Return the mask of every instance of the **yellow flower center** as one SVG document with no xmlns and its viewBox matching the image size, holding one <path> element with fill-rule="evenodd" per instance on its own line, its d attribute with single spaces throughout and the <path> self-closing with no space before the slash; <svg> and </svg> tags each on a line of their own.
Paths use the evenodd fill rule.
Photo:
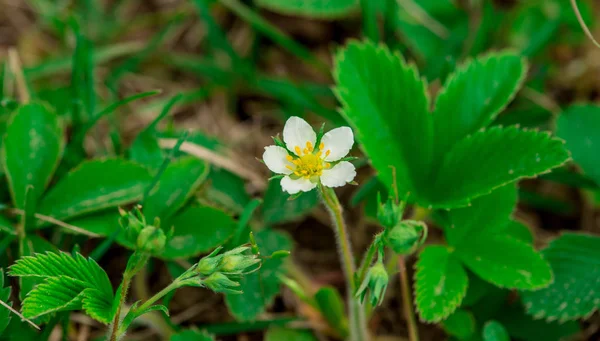
<svg viewBox="0 0 600 341">
<path fill-rule="evenodd" d="M 331 168 L 331 164 L 327 162 L 322 158 L 324 145 L 323 143 L 320 144 L 319 149 L 316 154 L 311 142 L 307 142 L 305 147 L 303 150 L 299 145 L 293 149 L 298 157 L 294 157 L 291 155 L 287 155 L 287 160 L 295 166 L 285 166 L 289 169 L 293 171 L 293 174 L 299 177 L 303 177 L 309 179 L 313 177 L 318 177 L 322 175 L 323 169 Z M 330 150 L 325 151 L 325 157 L 330 154 Z"/>
</svg>

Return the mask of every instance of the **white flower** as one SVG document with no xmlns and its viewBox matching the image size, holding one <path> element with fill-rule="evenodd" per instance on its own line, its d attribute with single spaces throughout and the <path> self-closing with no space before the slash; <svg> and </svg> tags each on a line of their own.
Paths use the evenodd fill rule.
<svg viewBox="0 0 600 341">
<path fill-rule="evenodd" d="M 323 135 L 318 146 L 316 146 L 317 136 L 311 126 L 305 121 L 298 117 L 290 117 L 285 124 L 283 132 L 283 140 L 287 148 L 276 146 L 267 146 L 263 155 L 264 162 L 269 169 L 275 173 L 285 175 L 281 180 L 282 189 L 290 194 L 295 194 L 301 191 L 306 192 L 311 190 L 317 186 L 319 182 L 323 185 L 329 187 L 340 187 L 353 180 L 356 175 L 355 166 L 347 161 L 338 161 L 347 155 L 352 147 L 354 140 L 352 130 L 348 127 L 341 127 L 332 130 Z"/>
</svg>

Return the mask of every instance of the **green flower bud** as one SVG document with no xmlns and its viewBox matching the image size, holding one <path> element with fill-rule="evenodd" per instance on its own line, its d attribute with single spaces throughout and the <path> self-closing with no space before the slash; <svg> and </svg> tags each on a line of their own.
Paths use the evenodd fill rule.
<svg viewBox="0 0 600 341">
<path fill-rule="evenodd" d="M 381 304 L 385 295 L 389 279 L 386 269 L 380 257 L 376 264 L 371 267 L 361 285 L 357 291 L 356 297 L 360 298 L 361 303 L 363 303 L 368 291 L 370 297 L 371 303 L 374 306 Z"/>
<path fill-rule="evenodd" d="M 199 274 L 204 277 L 209 276 L 214 273 L 220 269 L 223 256 L 221 255 L 216 256 L 222 249 L 222 247 L 218 247 L 210 254 L 202 258 L 197 264 L 194 270 L 195 273 Z"/>
<path fill-rule="evenodd" d="M 418 221 L 406 220 L 400 222 L 390 230 L 386 237 L 386 243 L 399 255 L 409 254 L 413 252 L 425 241 L 427 234 L 427 227 L 425 223 Z"/>
<path fill-rule="evenodd" d="M 125 231 L 126 239 L 132 243 L 135 243 L 139 234 L 146 225 L 146 222 L 140 210 L 141 206 L 138 205 L 128 212 L 120 208 L 119 209 L 120 216 L 119 221 L 120 225 Z"/>
<path fill-rule="evenodd" d="M 222 259 L 220 271 L 227 274 L 234 274 L 238 275 L 246 273 L 254 264 L 260 263 L 260 259 L 254 255 L 224 255 Z"/>
<path fill-rule="evenodd" d="M 162 230 L 154 226 L 147 226 L 142 229 L 137 238 L 137 248 L 145 252 L 152 254 L 158 254 L 163 251 L 166 244 L 166 236 Z"/>
<path fill-rule="evenodd" d="M 404 203 L 397 204 L 394 199 L 390 198 L 384 203 L 382 203 L 380 194 L 378 192 L 378 201 L 377 218 L 380 224 L 386 228 L 391 228 L 395 226 L 402 218 L 403 213 L 404 209 Z"/>
<path fill-rule="evenodd" d="M 202 285 L 216 292 L 239 294 L 243 292 L 239 290 L 234 290 L 240 286 L 240 284 L 232 280 L 224 274 L 219 272 L 216 272 L 201 281 Z"/>
</svg>

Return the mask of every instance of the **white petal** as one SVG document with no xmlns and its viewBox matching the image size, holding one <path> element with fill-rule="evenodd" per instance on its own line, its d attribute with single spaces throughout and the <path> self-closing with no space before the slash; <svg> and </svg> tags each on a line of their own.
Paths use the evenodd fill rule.
<svg viewBox="0 0 600 341">
<path fill-rule="evenodd" d="M 356 175 L 356 171 L 354 165 L 347 161 L 343 161 L 336 164 L 333 168 L 324 170 L 320 178 L 322 184 L 328 187 L 340 187 L 353 180 Z"/>
<path fill-rule="evenodd" d="M 330 154 L 323 159 L 326 161 L 336 161 L 344 157 L 348 154 L 352 147 L 354 142 L 354 138 L 352 130 L 348 127 L 340 127 L 330 131 L 323 135 L 321 142 L 324 144 L 323 153 L 326 153 L 329 149 Z"/>
<path fill-rule="evenodd" d="M 279 174 L 291 174 L 292 170 L 289 169 L 285 166 L 290 166 L 295 167 L 285 158 L 289 155 L 286 149 L 278 146 L 266 146 L 263 155 L 263 160 L 267 167 L 273 172 Z"/>
<path fill-rule="evenodd" d="M 284 191 L 290 194 L 295 194 L 301 191 L 306 192 L 311 190 L 316 187 L 316 183 L 312 183 L 309 179 L 304 178 L 300 178 L 295 180 L 289 177 L 290 176 L 286 176 L 281 179 L 281 186 Z"/>
<path fill-rule="evenodd" d="M 298 154 L 295 150 L 296 147 L 299 147 L 302 151 L 306 146 L 307 142 L 310 142 L 313 147 L 314 147 L 316 140 L 316 135 L 312 127 L 304 120 L 296 116 L 292 116 L 286 121 L 283 132 L 283 139 L 286 144 L 287 148 L 294 153 Z"/>
</svg>

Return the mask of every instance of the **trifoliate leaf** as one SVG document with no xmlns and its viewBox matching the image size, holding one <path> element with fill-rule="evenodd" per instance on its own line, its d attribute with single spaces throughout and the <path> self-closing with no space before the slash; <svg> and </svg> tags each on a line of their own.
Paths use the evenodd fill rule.
<svg viewBox="0 0 600 341">
<path fill-rule="evenodd" d="M 569 157 L 568 151 L 564 148 L 562 140 L 551 137 L 548 133 L 520 130 L 515 127 L 493 127 L 483 131 L 479 131 L 455 144 L 453 148 L 446 154 L 437 174 L 435 183 L 430 187 L 430 196 L 434 206 L 446 207 L 466 204 L 474 198 L 489 193 L 494 189 L 522 178 L 531 177 L 547 171 L 564 163 Z"/>
<path fill-rule="evenodd" d="M 416 265 L 415 284 L 415 300 L 418 312 L 422 320 L 429 322 L 437 322 L 444 319 L 454 312 L 461 303 L 466 293 L 468 284 L 468 276 L 458 260 L 448 247 L 437 245 L 425 247 L 421 253 L 418 261 Z"/>
<path fill-rule="evenodd" d="M 18 208 L 23 209 L 25 204 L 26 190 L 28 186 L 32 187 L 32 199 L 34 203 L 38 202 L 56 169 L 64 147 L 63 131 L 57 115 L 44 105 L 37 103 L 30 103 L 22 106 L 14 112 L 9 121 L 2 147 L 2 159 L 4 170 L 6 174 L 14 205 Z"/>
<path fill-rule="evenodd" d="M 23 302 L 22 312 L 25 317 L 32 318 L 54 312 L 61 311 L 84 309 L 91 316 L 101 322 L 110 323 L 110 315 L 113 298 L 112 287 L 107 275 L 93 259 L 86 259 L 78 253 L 74 256 L 63 252 L 59 253 L 48 253 L 31 256 L 23 257 L 10 267 L 10 276 L 42 278 L 44 282 L 31 290 Z"/>
<path fill-rule="evenodd" d="M 353 42 L 337 54 L 334 73 L 336 84 L 335 92 L 342 105 L 342 115 L 351 124 L 364 151 L 368 156 L 380 179 L 388 189 L 393 189 L 395 171 L 400 197 L 429 208 L 451 208 L 464 206 L 477 197 L 491 193 L 494 189 L 523 178 L 539 175 L 567 161 L 569 156 L 561 141 L 543 133 L 521 130 L 515 127 L 506 128 L 496 127 L 481 131 L 507 103 L 519 86 L 524 68 L 520 58 L 509 54 L 477 59 L 472 66 L 448 83 L 449 89 L 441 91 L 439 110 L 453 110 L 453 101 L 466 102 L 465 98 L 480 98 L 483 102 L 474 102 L 466 109 L 468 120 L 454 120 L 450 113 L 439 115 L 442 122 L 436 123 L 437 117 L 430 113 L 426 85 L 413 65 L 409 66 L 399 54 L 394 54 L 386 48 L 369 42 L 359 43 Z M 517 78 L 497 83 L 503 94 L 493 92 L 494 82 L 480 74 L 478 64 L 494 69 L 493 74 L 507 71 L 501 66 L 495 66 L 491 59 L 518 74 Z M 434 125 L 436 138 L 445 126 L 452 129 L 443 141 L 434 141 Z M 478 90 L 486 93 L 480 96 Z"/>
<path fill-rule="evenodd" d="M 333 19 L 343 17 L 358 9 L 358 0 L 288 0 L 284 1 L 278 0 L 256 0 L 257 5 L 282 14 L 302 16 L 310 18 L 327 19 Z"/>
<path fill-rule="evenodd" d="M 483 341 L 510 341 L 510 337 L 508 333 L 504 327 L 499 322 L 495 321 L 487 321 L 483 328 Z"/>
<path fill-rule="evenodd" d="M 552 281 L 552 271 L 547 261 L 530 245 L 511 237 L 502 235 L 482 235 L 475 239 L 471 239 L 469 243 L 463 243 L 456 251 L 456 255 L 469 269 L 482 278 L 500 287 L 504 287 L 525 290 L 533 290 L 547 287 Z"/>
<path fill-rule="evenodd" d="M 592 178 L 600 185 L 600 153 L 597 152 L 600 147 L 600 107 L 589 105 L 578 105 L 570 107 L 560 115 L 557 121 L 557 135 L 564 139 L 566 143 L 566 147 L 571 151 L 574 161 L 581 166 L 585 173 Z"/>
<path fill-rule="evenodd" d="M 600 264 L 600 237 L 583 234 L 565 233 L 551 243 L 542 253 L 551 266 L 554 274 L 554 282 L 548 287 L 539 291 L 522 293 L 523 300 L 527 313 L 542 319 L 564 321 L 588 317 L 600 307 Z"/>
<path fill-rule="evenodd" d="M 490 124 L 500 111 L 504 109 L 513 98 L 523 82 L 527 68 L 525 60 L 516 53 L 508 52 L 492 53 L 467 62 L 448 77 L 436 100 L 434 114 L 434 130 L 436 158 L 442 159 L 444 155 L 452 146 L 465 137 Z"/>
<path fill-rule="evenodd" d="M 388 48 L 368 42 L 352 42 L 336 55 L 334 75 L 337 83 L 335 92 L 343 106 L 341 112 L 344 117 L 353 127 L 357 138 L 361 143 L 363 150 L 369 157 L 380 178 L 388 188 L 392 188 L 392 166 L 395 170 L 401 197 L 409 193 L 417 197 L 423 194 L 421 188 L 431 180 L 428 176 L 433 154 L 433 129 L 432 116 L 429 112 L 429 101 L 426 82 L 420 78 L 418 71 L 414 65 L 408 65 L 401 55 L 392 53 Z"/>
<path fill-rule="evenodd" d="M 144 167 L 136 163 L 121 159 L 109 159 L 86 161 L 70 172 L 48 191 L 40 203 L 40 213 L 62 220 L 111 207 L 114 207 L 141 199 L 145 189 L 150 185 L 151 179 L 149 171 Z"/>
</svg>

